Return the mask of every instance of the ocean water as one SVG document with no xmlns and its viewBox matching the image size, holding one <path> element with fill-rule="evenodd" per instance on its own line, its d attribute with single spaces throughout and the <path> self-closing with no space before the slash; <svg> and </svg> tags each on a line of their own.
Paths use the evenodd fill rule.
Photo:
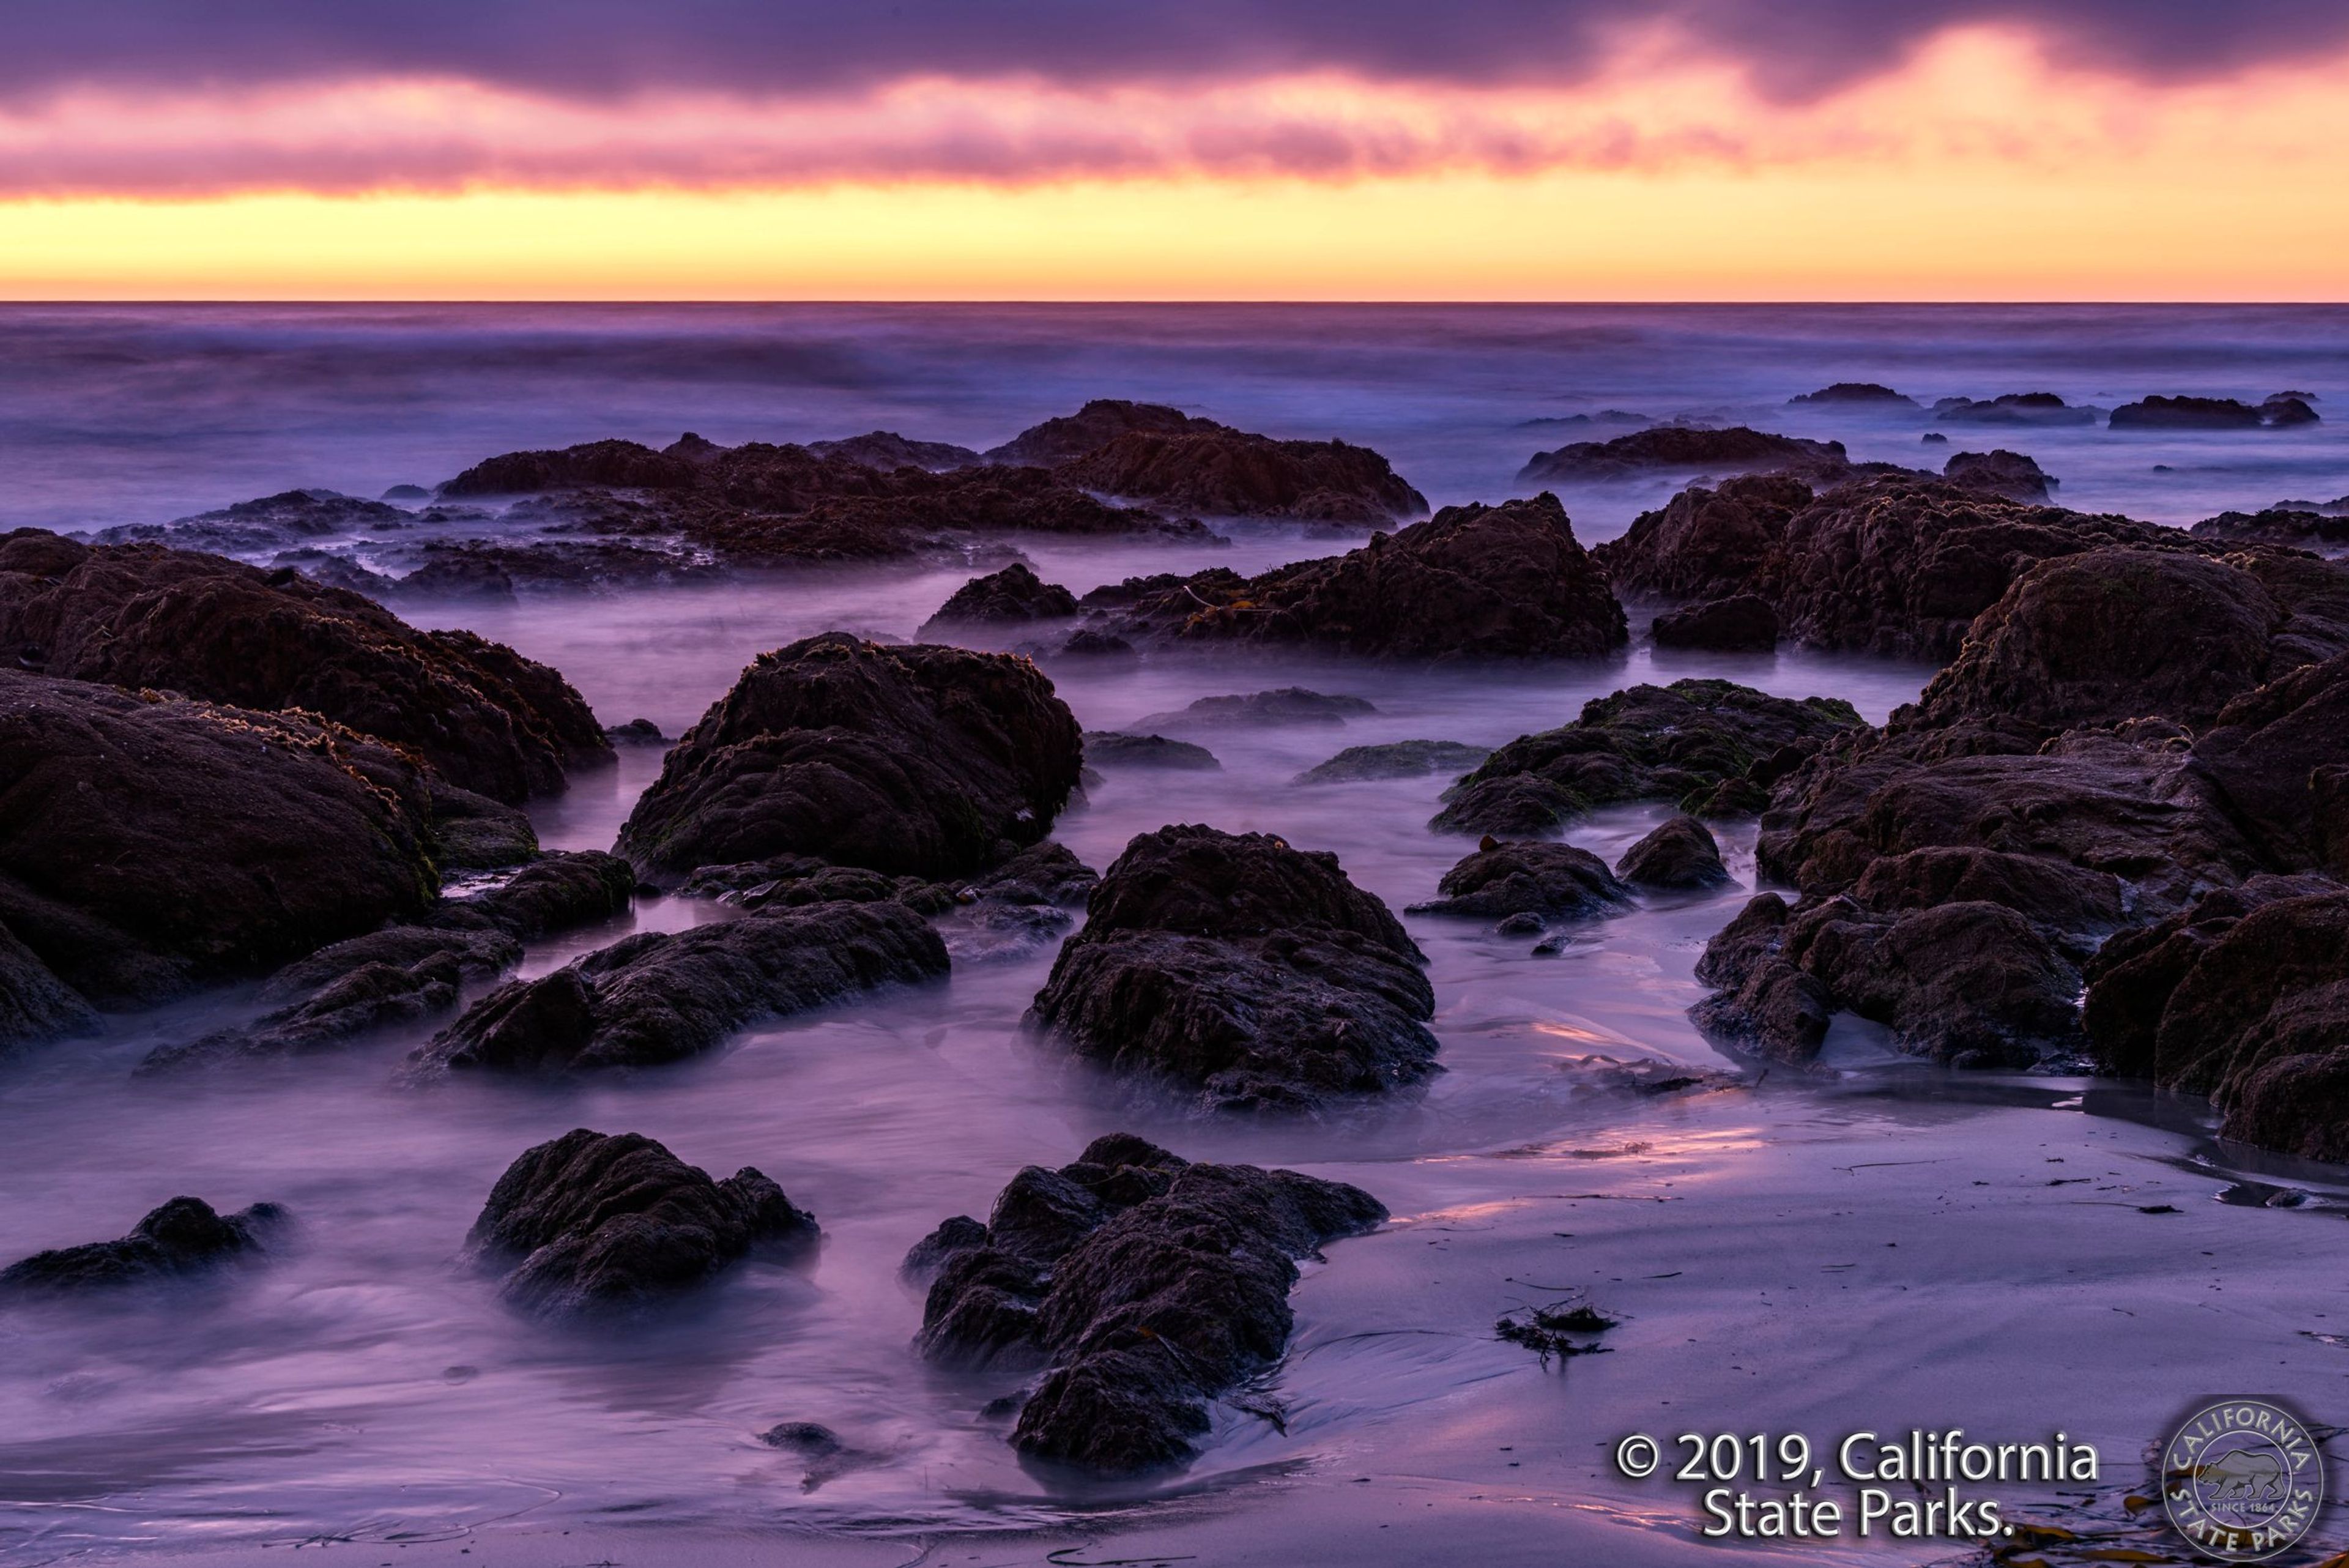
<svg viewBox="0 0 2349 1568">
<path fill-rule="evenodd" d="M 2210 1144 L 2203 1108 L 2074 1080 L 1952 1075 L 1894 1055 L 1866 1024 L 1840 1021 L 1818 1075 L 1760 1075 L 1713 1052 L 1687 1022 L 1696 953 L 1755 885 L 1750 826 L 1723 835 L 1735 889 L 1648 902 L 1542 958 L 1476 923 L 1409 919 L 1430 960 L 1446 1070 L 1423 1093 L 1316 1122 L 1213 1123 L 1130 1102 L 1020 1030 L 1050 947 L 959 964 L 952 980 L 766 1028 L 685 1067 L 577 1086 L 400 1086 L 394 1071 L 425 1030 L 184 1084 L 129 1078 L 144 1053 L 256 1011 L 243 987 L 112 1022 L 107 1036 L 0 1063 L 0 1258 L 117 1234 L 173 1193 L 288 1205 L 295 1237 L 271 1266 L 159 1300 L 0 1312 L 0 1563 L 157 1560 L 337 1542 L 352 1562 L 420 1561 L 616 1531 L 624 1543 L 543 1560 L 695 1561 L 673 1544 L 711 1530 L 804 1553 L 872 1542 L 993 1543 L 978 1562 L 1035 1562 L 1069 1541 L 1138 1532 L 1164 1556 L 1247 1561 L 1232 1537 L 1308 1542 L 1267 1561 L 1435 1560 L 1377 1529 L 1369 1500 L 1410 1496 L 1485 1562 L 1695 1561 L 1683 1501 L 1607 1475 L 1606 1445 L 1642 1422 L 1961 1422 L 2024 1438 L 2069 1423 L 2128 1464 L 2190 1395 L 2281 1391 L 2349 1414 L 2337 1282 L 2349 1258 L 2349 1171 L 2250 1158 Z M 1861 457 L 1909 458 L 1925 419 L 1788 410 L 1785 398 L 1836 379 L 1881 379 L 1920 398 L 2047 389 L 2105 404 L 2151 392 L 2309 392 L 2349 410 L 2349 311 L 2219 309 L 111 307 L 0 309 L 0 524 L 155 522 L 297 485 L 363 493 L 440 479 L 491 452 L 607 436 L 813 439 L 881 427 L 983 446 L 1096 394 L 1169 400 L 1249 428 L 1373 443 L 1436 502 L 1504 497 L 1526 454 L 1570 438 L 1523 421 L 1619 408 L 1837 437 Z M 1291 1411 L 1284 1430 L 1228 1409 L 1198 1464 L 1126 1487 L 1084 1487 L 1019 1465 L 981 1408 L 1012 1380 L 933 1373 L 909 1349 L 922 1302 L 894 1272 L 905 1247 L 950 1213 L 978 1212 L 1022 1163 L 1062 1163 L 1094 1135 L 1126 1127 L 1195 1156 L 1290 1165 L 1367 1186 L 1398 1218 L 1308 1269 L 1294 1353 L 1267 1383 Z M 1496 673 L 1373 667 L 1288 654 L 1170 658 L 1055 673 L 1087 728 L 1116 728 L 1206 695 L 1299 684 L 1374 703 L 1345 724 L 1206 732 L 1219 772 L 1108 774 L 1055 833 L 1097 867 L 1135 834 L 1177 820 L 1283 833 L 1402 909 L 1473 846 L 1426 830 L 1444 778 L 1300 787 L 1294 775 L 1347 745 L 1417 737 L 1498 744 L 1632 681 L 1718 673 L 1785 695 L 1837 694 L 1878 721 L 1930 678 L 1928 668 L 1856 657 L 1668 655 L 1640 644 L 1619 658 Z M 522 1148 L 576 1126 L 649 1134 L 712 1171 L 761 1167 L 825 1226 L 812 1264 L 748 1268 L 658 1323 L 562 1331 L 512 1318 L 459 1252 L 494 1178 Z M 760 651 L 828 628 L 909 637 L 964 574 L 909 566 L 415 613 L 478 630 L 562 669 L 605 720 L 690 723 Z M 2147 439 L 2082 430 L 1998 433 L 2063 479 L 2066 502 L 2179 523 L 2231 506 L 2349 493 L 2349 411 L 2310 431 Z M 1325 533 L 1237 524 L 1230 546 L 1022 540 L 1041 575 L 1079 590 L 1142 571 L 1267 564 L 1342 546 Z M 1609 1354 L 1557 1375 L 1490 1335 L 1493 1317 L 1571 1283 L 1628 1318 Z M 534 811 L 550 846 L 605 848 L 658 760 L 639 752 Z M 1591 1057 L 1729 1073 L 1735 1085 L 1661 1106 L 1607 1090 Z M 538 974 L 633 929 L 676 928 L 721 912 L 674 898 L 533 948 L 523 972 Z M 754 1434 L 785 1419 L 834 1427 L 864 1461 L 818 1484 Z M 1585 537 L 1611 536 L 1662 486 L 1570 496 Z M 1612 859 L 1665 812 L 1606 811 L 1568 836 Z M 2125 1522 L 2116 1486 L 2043 1503 Z M 2240 1205 L 2248 1179 L 2306 1195 L 2298 1208 Z"/>
</svg>

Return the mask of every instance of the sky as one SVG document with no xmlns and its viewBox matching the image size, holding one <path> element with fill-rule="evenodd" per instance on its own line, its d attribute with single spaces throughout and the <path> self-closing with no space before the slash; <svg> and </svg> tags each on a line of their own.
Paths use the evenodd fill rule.
<svg viewBox="0 0 2349 1568">
<path fill-rule="evenodd" d="M 8 0 L 0 66 L 0 298 L 1440 299 L 2349 299 L 2349 5 L 2337 0 Z"/>
</svg>

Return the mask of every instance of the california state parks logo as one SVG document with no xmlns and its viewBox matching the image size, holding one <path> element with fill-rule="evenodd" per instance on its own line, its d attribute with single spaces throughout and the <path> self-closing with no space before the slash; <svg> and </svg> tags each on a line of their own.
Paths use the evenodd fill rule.
<svg viewBox="0 0 2349 1568">
<path fill-rule="evenodd" d="M 2172 1526 L 2205 1553 L 2226 1562 L 2255 1562 L 2290 1548 L 2309 1532 L 2323 1495 L 2322 1456 L 2302 1422 L 2276 1405 L 2255 1399 L 2230 1399 L 2200 1408 L 2176 1431 L 2162 1452 L 2164 1505 Z"/>
</svg>

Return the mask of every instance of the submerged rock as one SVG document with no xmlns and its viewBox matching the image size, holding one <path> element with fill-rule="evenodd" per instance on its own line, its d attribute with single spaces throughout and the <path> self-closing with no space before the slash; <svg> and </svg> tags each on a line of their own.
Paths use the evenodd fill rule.
<svg viewBox="0 0 2349 1568">
<path fill-rule="evenodd" d="M 1532 484 L 1592 483 L 1640 477 L 1658 472 L 1702 470 L 1721 474 L 1837 472 L 1849 465 L 1842 443 L 1777 435 L 1740 426 L 1717 431 L 1671 425 L 1654 427 L 1603 441 L 1580 442 L 1535 455 L 1517 472 L 1516 482 Z"/>
<path fill-rule="evenodd" d="M 919 635 L 927 636 L 935 629 L 961 626 L 1019 624 L 1070 617 L 1077 613 L 1077 599 L 1066 587 L 1042 582 L 1029 566 L 1016 562 L 993 574 L 974 578 L 963 585 L 920 629 Z"/>
<path fill-rule="evenodd" d="M 1326 761 L 1298 774 L 1293 783 L 1308 785 L 1369 780 L 1420 777 L 1433 774 L 1458 774 L 1481 763 L 1491 754 L 1491 748 L 1443 741 L 1412 740 L 1346 748 Z"/>
<path fill-rule="evenodd" d="M 1419 950 L 1385 905 L 1348 880 L 1333 855 L 1299 851 L 1269 834 L 1230 835 L 1195 826 L 1167 827 L 1133 838 L 1089 898 L 1087 925 L 1063 946 L 1028 1016 L 1032 1023 L 1113 1073 L 1185 1091 L 1208 1109 L 1311 1109 L 1343 1096 L 1376 1093 L 1418 1082 L 1434 1071 L 1433 999 Z"/>
<path fill-rule="evenodd" d="M 429 782 L 436 863 L 445 871 L 497 869 L 531 861 L 539 855 L 539 844 L 528 815 L 521 810 L 436 779 Z"/>
<path fill-rule="evenodd" d="M 1624 882 L 1646 888 L 1676 890 L 1722 886 L 1732 881 L 1713 835 L 1699 820 L 1682 814 L 1670 819 L 1635 843 L 1618 862 L 1615 872 Z"/>
<path fill-rule="evenodd" d="M 1767 787 L 1833 735 L 1863 727 L 1857 712 L 1840 699 L 1780 699 L 1723 680 L 1691 679 L 1662 687 L 1640 685 L 1588 702 L 1575 723 L 1511 741 L 1454 786 L 1430 826 L 1437 831 L 1506 835 L 1549 833 L 1598 805 L 1647 799 L 1665 799 L 1702 815 L 1751 815 L 1766 798 Z"/>
<path fill-rule="evenodd" d="M 885 647 L 830 632 L 760 657 L 723 698 L 667 753 L 660 777 L 639 800 L 620 834 L 619 849 L 645 876 L 678 877 L 698 867 L 810 854 L 842 865 L 934 878 L 971 874 L 1043 837 L 1079 782 L 1082 746 L 1077 723 L 1042 674 L 1026 659 L 926 644 Z"/>
<path fill-rule="evenodd" d="M 2092 407 L 2069 405 L 2058 395 L 2046 392 L 2003 394 L 1986 400 L 1961 397 L 1943 398 L 1934 404 L 1931 412 L 1937 422 L 1979 426 L 2013 426 L 2038 427 L 2095 424 L 2104 410 Z"/>
<path fill-rule="evenodd" d="M 168 691 L 260 711 L 300 710 L 413 751 L 452 784 L 508 803 L 563 790 L 567 771 L 609 763 L 612 752 L 585 703 L 557 672 L 464 630 L 418 631 L 362 596 L 314 583 L 291 570 L 266 571 L 211 556 L 152 545 L 85 546 L 35 529 L 0 535 L 0 644 L 19 650 L 19 663 L 53 676 Z"/>
<path fill-rule="evenodd" d="M 512 1306 L 548 1317 L 644 1308 L 708 1282 L 731 1265 L 755 1253 L 785 1260 L 805 1254 L 821 1234 L 812 1216 L 794 1207 L 774 1181 L 750 1167 L 721 1181 L 680 1160 L 657 1141 L 636 1135 L 605 1135 L 582 1128 L 527 1150 L 499 1179 L 469 1235 L 469 1248 L 479 1262 L 502 1272 L 501 1293 Z"/>
<path fill-rule="evenodd" d="M 2317 422 L 2318 416 L 2301 397 L 2279 393 L 2257 407 L 2232 399 L 2155 396 L 2116 407 L 2107 421 L 2112 430 L 2244 430 L 2287 427 Z"/>
<path fill-rule="evenodd" d="M 1136 722 L 1137 730 L 1184 728 L 1246 728 L 1301 723 L 1340 725 L 1352 717 L 1377 712 L 1375 706 L 1365 699 L 1350 695 L 1330 695 L 1298 687 L 1289 687 L 1247 694 L 1222 695 L 1197 699 L 1181 710 L 1150 714 Z"/>
<path fill-rule="evenodd" d="M 668 739 L 651 720 L 637 718 L 608 728 L 605 732 L 607 739 L 616 746 L 646 747 L 659 747 L 668 744 Z"/>
<path fill-rule="evenodd" d="M 1101 768 L 1135 767 L 1197 771 L 1220 770 L 1220 762 L 1204 746 L 1155 734 L 1112 732 L 1085 732 L 1082 740 L 1085 763 Z"/>
<path fill-rule="evenodd" d="M 1362 1189 L 1285 1170 L 1191 1163 L 1128 1134 L 1098 1138 L 1069 1167 L 1024 1168 L 997 1199 L 990 1225 L 956 1219 L 916 1249 L 909 1271 L 934 1272 L 918 1343 L 928 1359 L 950 1366 L 1042 1365 L 1048 1369 L 1022 1407 L 1011 1443 L 1024 1454 L 1101 1473 L 1127 1474 L 1180 1462 L 1195 1454 L 1214 1399 L 1278 1359 L 1294 1322 L 1287 1299 L 1298 1278 L 1297 1260 L 1315 1257 L 1328 1241 L 1370 1231 L 1386 1218 L 1386 1209 Z"/>
<path fill-rule="evenodd" d="M 202 1274 L 266 1251 L 269 1239 L 285 1224 L 285 1211 L 277 1204 L 263 1202 L 225 1217 L 198 1198 L 179 1196 L 151 1211 L 124 1238 L 40 1252 L 0 1270 L 0 1295 L 67 1294 L 115 1289 Z"/>
<path fill-rule="evenodd" d="M 1920 407 L 1915 400 L 1882 384 L 1861 382 L 1837 382 L 1810 393 L 1798 395 L 1788 400 L 1789 406 L 1801 406 L 1889 410 L 1914 410 Z"/>
<path fill-rule="evenodd" d="M 1775 649 L 1781 632 L 1776 613 L 1767 601 L 1755 595 L 1741 594 L 1657 615 L 1651 632 L 1658 647 L 1734 652 L 1767 652 Z"/>
<path fill-rule="evenodd" d="M 1444 874 L 1437 888 L 1443 898 L 1409 907 L 1410 913 L 1491 918 L 1529 914 L 1578 919 L 1622 912 L 1633 905 L 1630 889 L 1591 852 L 1563 844 L 1537 842 L 1493 845 L 1462 860 Z"/>
</svg>

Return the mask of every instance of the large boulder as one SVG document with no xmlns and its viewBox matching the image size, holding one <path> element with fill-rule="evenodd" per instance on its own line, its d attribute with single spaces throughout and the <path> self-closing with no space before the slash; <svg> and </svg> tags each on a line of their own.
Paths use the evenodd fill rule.
<svg viewBox="0 0 2349 1568">
<path fill-rule="evenodd" d="M 2302 398 L 2280 392 L 2256 406 L 2231 399 L 2189 396 L 2154 396 L 2116 407 L 2107 421 L 2112 430 L 2193 430 L 2227 431 L 2283 428 L 2318 422 L 2318 417 Z"/>
<path fill-rule="evenodd" d="M 1066 587 L 1043 582 L 1029 566 L 1016 562 L 993 574 L 972 578 L 955 592 L 920 629 L 923 636 L 936 628 L 961 626 L 1014 625 L 1074 616 L 1078 608 L 1075 597 Z"/>
<path fill-rule="evenodd" d="M 1500 919 L 1520 915 L 1578 919 L 1619 913 L 1632 907 L 1630 890 L 1591 852 L 1556 842 L 1492 844 L 1452 867 L 1438 882 L 1438 899 L 1410 906 L 1410 913 Z"/>
<path fill-rule="evenodd" d="M 2288 869 L 2320 868 L 2349 879 L 2349 653 L 2298 669 L 2228 701 L 2193 744 L 2197 762 L 2220 790 L 2236 820 L 2263 846 L 2271 864 Z"/>
<path fill-rule="evenodd" d="M 820 1236 L 814 1217 L 792 1206 L 780 1186 L 751 1167 L 720 1181 L 680 1160 L 657 1141 L 636 1135 L 605 1135 L 581 1128 L 524 1151 L 498 1179 L 469 1236 L 469 1249 L 479 1262 L 501 1273 L 501 1295 L 519 1309 L 547 1317 L 641 1310 L 707 1282 L 753 1253 L 786 1261 L 804 1254 Z"/>
<path fill-rule="evenodd" d="M 261 972 L 326 944 L 425 910 L 438 893 L 425 781 L 406 757 L 332 723 L 0 670 L 0 923 L 58 980 L 100 1008 L 152 1004 L 202 981 Z M 26 997 L 45 992 L 34 975 Z"/>
<path fill-rule="evenodd" d="M 1516 476 L 1519 483 L 1533 484 L 1591 483 L 1633 478 L 1659 472 L 1702 471 L 1723 475 L 1789 472 L 1835 473 L 1849 466 L 1843 444 L 1780 435 L 1740 426 L 1717 431 L 1667 424 L 1601 441 L 1580 442 L 1533 455 Z"/>
<path fill-rule="evenodd" d="M 1064 944 L 1028 1016 L 1086 1059 L 1145 1083 L 1168 1085 L 1212 1109 L 1309 1109 L 1343 1096 L 1377 1093 L 1420 1081 L 1434 1071 L 1433 997 L 1419 950 L 1385 904 L 1349 881 L 1333 855 L 1299 851 L 1269 834 L 1228 835 L 1206 826 L 1174 826 L 1135 837 L 1091 895 L 1086 926 Z"/>
<path fill-rule="evenodd" d="M 1671 817 L 1631 846 L 1616 865 L 1616 875 L 1628 884 L 1659 890 L 1682 891 L 1725 885 L 1732 880 L 1713 834 L 1695 817 L 1682 814 Z"/>
<path fill-rule="evenodd" d="M 1215 421 L 1189 415 L 1168 406 L 1111 399 L 1090 400 L 1077 413 L 1046 420 L 983 454 L 990 463 L 1053 466 L 1091 453 L 1120 437 L 1133 432 L 1210 433 L 1226 429 Z"/>
<path fill-rule="evenodd" d="M 1218 516 L 1259 517 L 1375 525 L 1426 514 L 1426 499 L 1392 472 L 1387 459 L 1372 450 L 1340 441 L 1282 441 L 1195 421 L 1185 430 L 1132 430 L 1058 467 L 1057 477 L 1090 491 L 1145 501 L 1177 511 Z"/>
<path fill-rule="evenodd" d="M 1147 579 L 1097 591 L 1082 599 L 1106 628 L 1131 639 L 1195 643 L 1245 642 L 1304 645 L 1342 653 L 1420 659 L 1592 657 L 1607 654 L 1629 641 L 1624 614 L 1555 496 L 1545 493 L 1528 500 L 1447 507 L 1432 518 L 1341 556 L 1293 563 L 1247 579 L 1222 567 L 1185 578 Z"/>
<path fill-rule="evenodd" d="M 2047 474 L 2032 457 L 2003 449 L 1995 449 L 1988 452 L 1960 452 L 1952 455 L 1943 468 L 1943 477 L 1951 483 L 1965 488 L 1983 491 L 2022 503 L 2043 504 L 2050 501 L 2050 492 L 2060 483 Z"/>
<path fill-rule="evenodd" d="M 0 1270 L 0 1296 L 72 1294 L 200 1276 L 235 1262 L 250 1261 L 266 1251 L 268 1241 L 285 1224 L 285 1210 L 273 1203 L 259 1203 L 225 1217 L 200 1199 L 183 1196 L 172 1199 L 148 1214 L 123 1238 L 43 1251 Z"/>
<path fill-rule="evenodd" d="M 538 979 L 511 982 L 491 992 L 413 1054 L 412 1072 L 421 1077 L 471 1071 L 515 1075 L 557 1075 L 671 1063 L 714 1049 L 737 1031 L 761 1020 L 788 1016 L 889 983 L 910 983 L 944 977 L 950 961 L 940 938 L 916 911 L 898 902 L 880 900 L 781 906 L 678 932 L 639 932 Z"/>
<path fill-rule="evenodd" d="M 2068 405 L 2061 396 L 2051 392 L 2006 393 L 1985 400 L 1956 396 L 1938 400 L 1930 409 L 1935 422 L 1959 425 L 2042 427 L 2095 424 L 2104 411 L 2094 407 Z"/>
<path fill-rule="evenodd" d="M 919 1343 L 926 1357 L 949 1366 L 1038 1366 L 1048 1368 L 1023 1404 L 1011 1441 L 1023 1454 L 1098 1473 L 1129 1474 L 1187 1460 L 1209 1429 L 1212 1402 L 1279 1358 L 1294 1321 L 1287 1297 L 1299 1277 L 1296 1264 L 1332 1241 L 1373 1229 L 1387 1210 L 1362 1189 L 1285 1170 L 1191 1163 L 1128 1134 L 1097 1138 L 1068 1167 L 1023 1168 L 998 1199 L 988 1225 L 958 1216 L 916 1250 L 908 1266 L 936 1276 L 928 1292 Z"/>
<path fill-rule="evenodd" d="M 1766 798 L 1766 787 L 1831 736 L 1863 727 L 1857 713 L 1840 699 L 1780 699 L 1725 680 L 1688 679 L 1665 686 L 1640 685 L 1589 701 L 1573 724 L 1517 739 L 1500 748 L 1446 793 L 1444 808 L 1429 824 L 1436 831 L 1504 835 L 1548 834 L 1599 805 L 1648 799 L 1664 799 L 1702 815 L 1751 815 Z"/>
<path fill-rule="evenodd" d="M 585 703 L 557 672 L 467 631 L 420 632 L 365 597 L 313 582 L 288 568 L 269 572 L 217 556 L 153 545 L 86 546 L 34 529 L 0 536 L 0 640 L 27 670 L 137 690 L 154 689 L 261 711 L 302 710 L 409 750 L 454 784 L 508 803 L 562 790 L 567 771 L 608 763 L 613 753 Z"/>
<path fill-rule="evenodd" d="M 885 647 L 830 632 L 761 656 L 666 756 L 661 775 L 639 800 L 620 834 L 619 851 L 648 877 L 681 877 L 698 867 L 809 854 L 844 866 L 936 877 L 970 874 L 1043 838 L 1079 781 L 1083 756 L 1079 726 L 1049 681 L 1027 659 L 935 645 Z"/>
</svg>

